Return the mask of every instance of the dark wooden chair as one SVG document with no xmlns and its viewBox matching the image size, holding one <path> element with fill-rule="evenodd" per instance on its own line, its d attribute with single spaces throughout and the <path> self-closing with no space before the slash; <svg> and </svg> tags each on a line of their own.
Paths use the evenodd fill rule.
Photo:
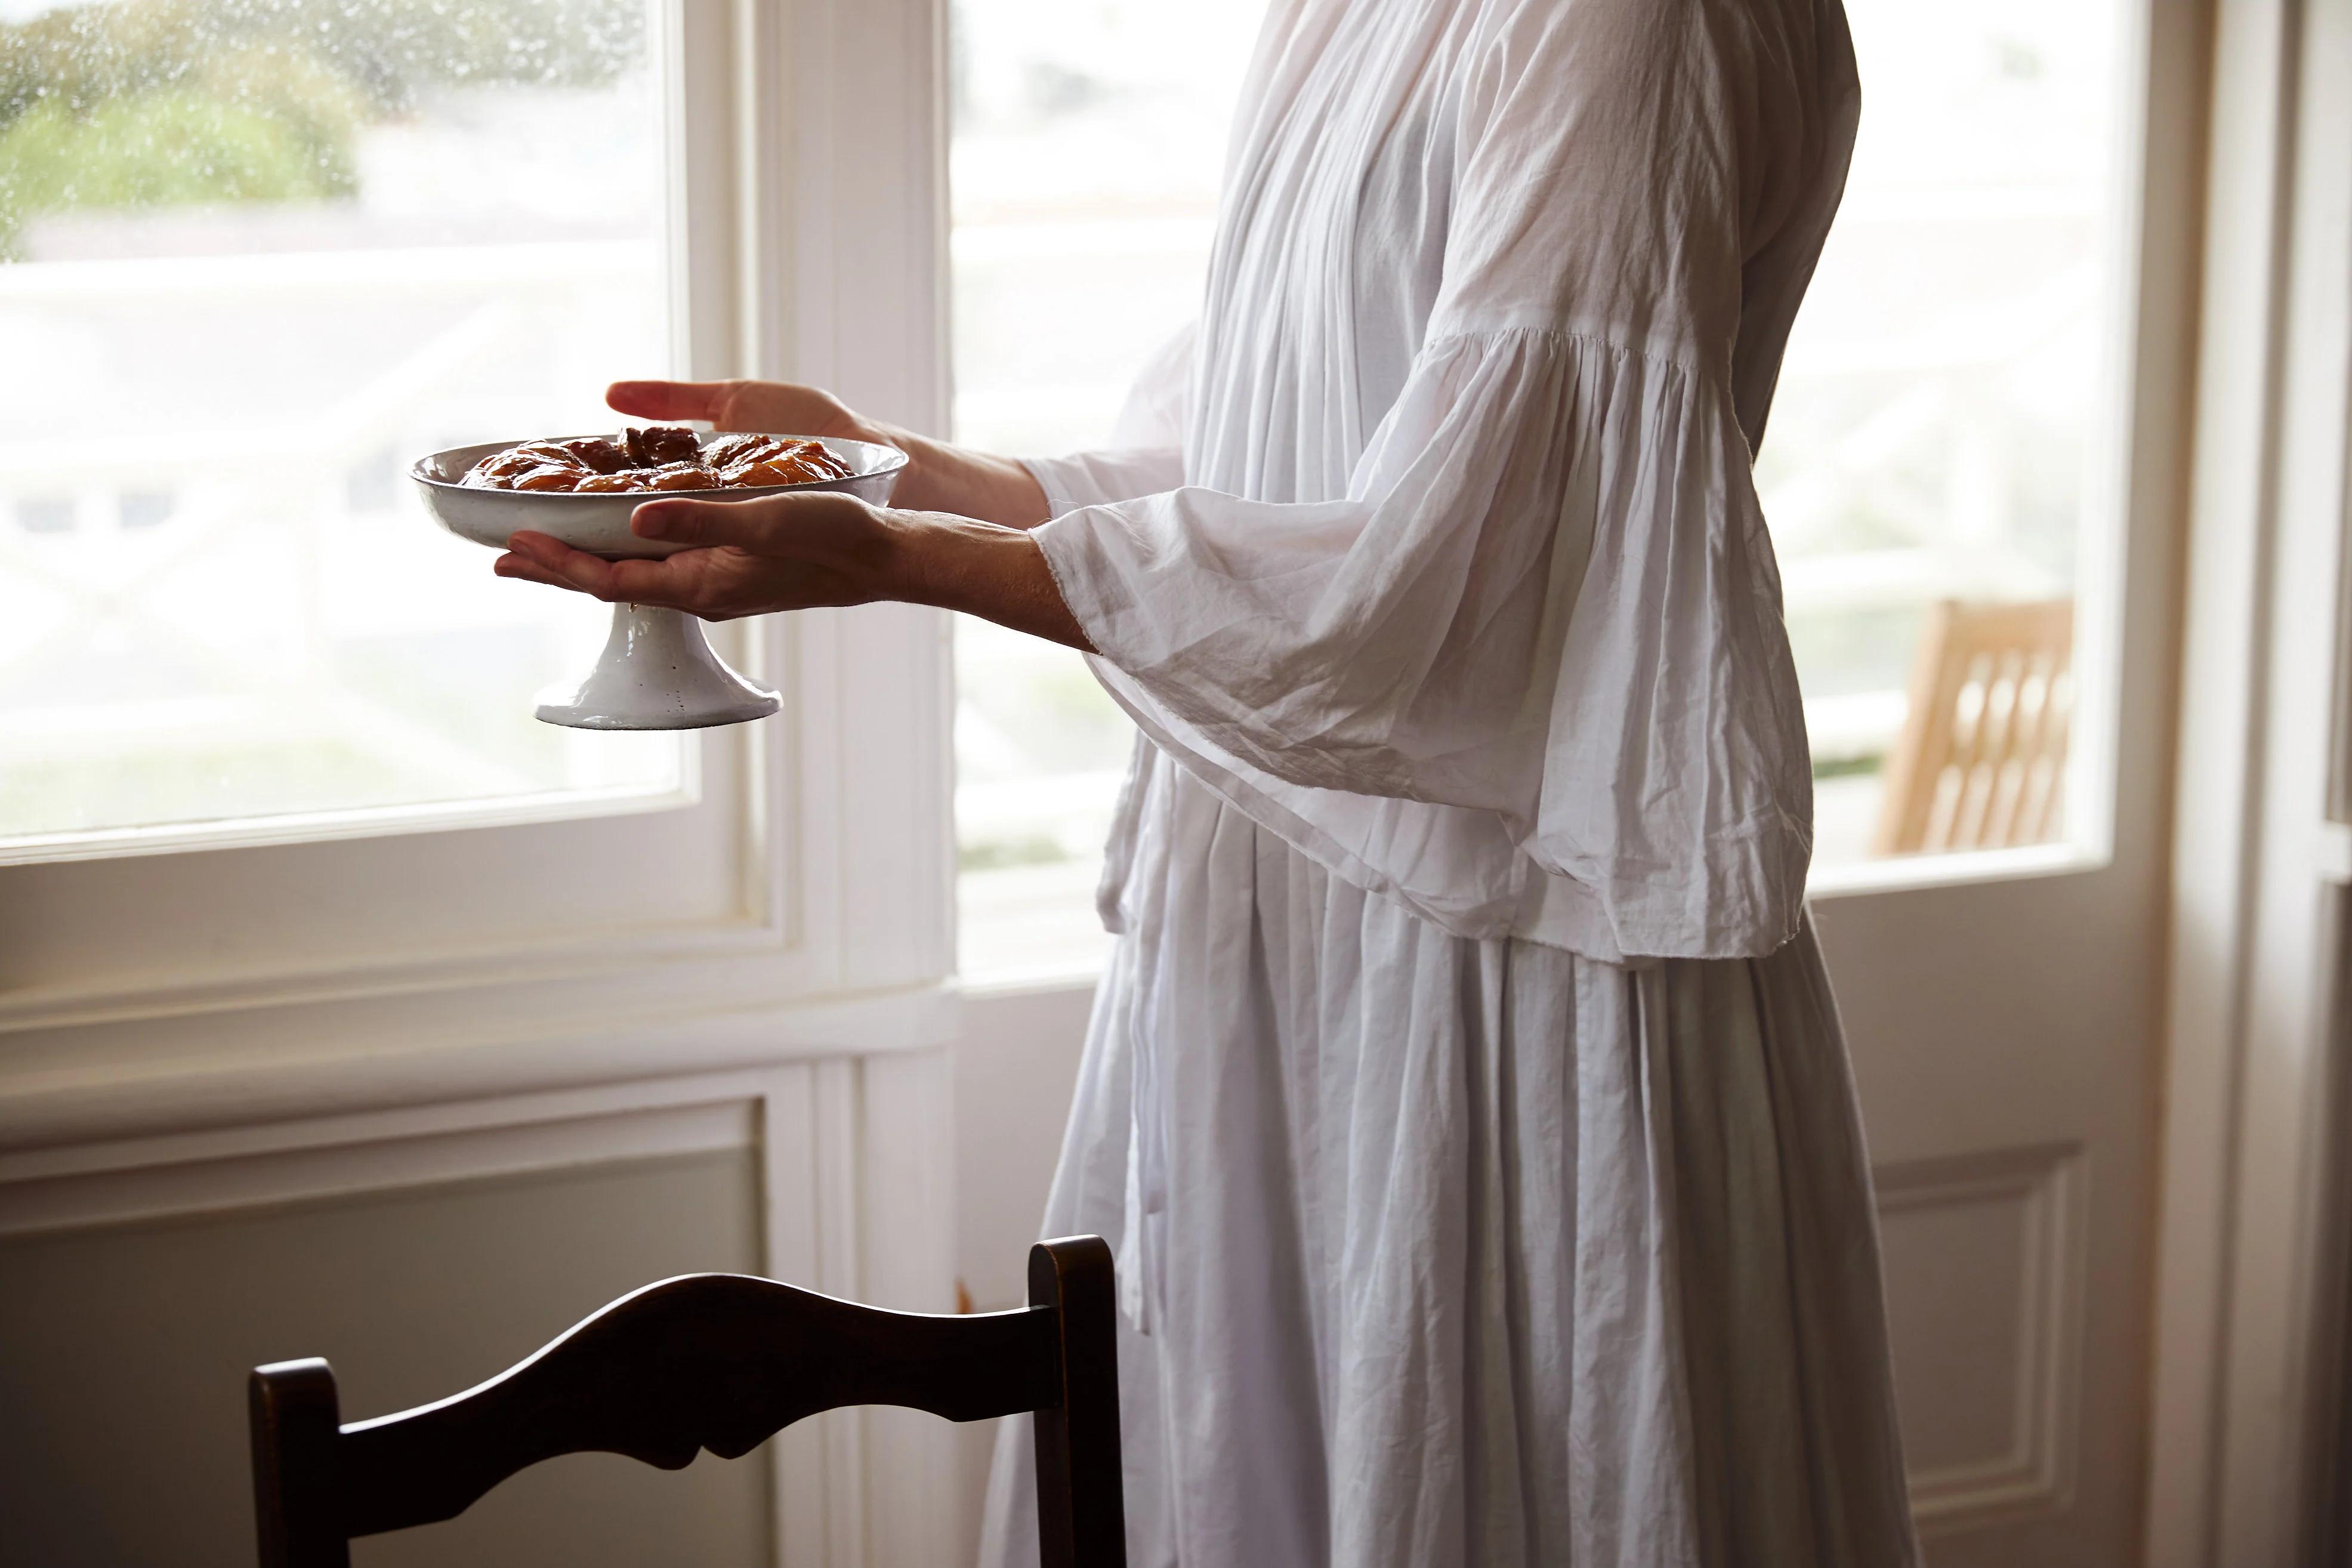
<svg viewBox="0 0 2352 1568">
<path fill-rule="evenodd" d="M 680 1277 L 647 1286 L 610 1304 L 521 1363 L 470 1391 L 403 1413 L 341 1425 L 333 1371 L 319 1358 L 262 1365 L 250 1375 L 250 1415 L 261 1568 L 347 1568 L 349 1539 L 452 1519 L 520 1468 L 564 1453 L 608 1450 L 667 1468 L 685 1468 L 701 1449 L 737 1458 L 794 1420 L 852 1405 L 902 1405 L 961 1422 L 1034 1410 L 1042 1568 L 1124 1568 L 1124 1540 L 1111 1253 L 1097 1237 L 1041 1242 L 1029 1255 L 1029 1309 L 959 1317 L 898 1313 L 846 1302 L 759 1278 L 716 1274 Z"/>
</svg>

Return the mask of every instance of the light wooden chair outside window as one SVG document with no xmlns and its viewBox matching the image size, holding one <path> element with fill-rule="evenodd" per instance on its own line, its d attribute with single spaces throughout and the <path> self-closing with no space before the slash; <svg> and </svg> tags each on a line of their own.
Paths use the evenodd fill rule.
<svg viewBox="0 0 2352 1568">
<path fill-rule="evenodd" d="M 1933 605 L 1920 640 L 1904 728 L 1887 759 L 1885 790 L 1871 851 L 1877 856 L 1950 852 L 2044 843 L 2057 838 L 2063 828 L 2063 782 L 2072 707 L 2073 602 L 1971 605 L 1948 599 Z"/>
</svg>

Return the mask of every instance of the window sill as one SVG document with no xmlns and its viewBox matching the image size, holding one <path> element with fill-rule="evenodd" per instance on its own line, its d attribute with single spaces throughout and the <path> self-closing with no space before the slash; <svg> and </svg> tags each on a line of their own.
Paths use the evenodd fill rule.
<svg viewBox="0 0 2352 1568">
<path fill-rule="evenodd" d="M 1816 871 L 1808 881 L 1807 901 L 1832 900 L 1842 898 L 1980 883 L 2009 881 L 2102 870 L 2109 862 L 2109 856 L 2080 844 L 2063 842 L 2010 848 L 1906 856 L 1841 864 Z"/>
<path fill-rule="evenodd" d="M 63 833 L 28 835 L 0 840 L 0 866 L 92 860 L 205 850 L 276 847 L 478 828 L 526 826 L 689 808 L 700 799 L 693 752 L 680 758 L 686 776 L 677 784 L 563 790 L 491 800 L 460 800 Z"/>
</svg>

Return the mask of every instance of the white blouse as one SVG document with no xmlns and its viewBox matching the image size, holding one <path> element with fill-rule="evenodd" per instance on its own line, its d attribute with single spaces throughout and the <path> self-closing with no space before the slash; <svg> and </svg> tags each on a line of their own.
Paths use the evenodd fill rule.
<svg viewBox="0 0 2352 1568">
<path fill-rule="evenodd" d="M 1245 82 L 1201 329 L 1171 356 L 1184 390 L 1143 389 L 1118 450 L 1032 463 L 1057 514 L 1035 533 L 1070 607 L 1098 649 L 1096 672 L 1158 748 L 1333 874 L 1463 937 L 1518 936 L 1600 959 L 1760 956 L 1796 931 L 1811 843 L 1811 770 L 1774 559 L 1749 473 L 1791 321 L 1840 195 L 1860 100 L 1841 11 L 1823 0 L 1280 0 Z"/>
</svg>

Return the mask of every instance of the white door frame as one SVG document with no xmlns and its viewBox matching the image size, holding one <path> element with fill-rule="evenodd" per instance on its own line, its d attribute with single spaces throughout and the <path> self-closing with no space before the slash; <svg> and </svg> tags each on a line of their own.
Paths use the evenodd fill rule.
<svg viewBox="0 0 2352 1568">
<path fill-rule="evenodd" d="M 2352 391 L 2352 4 L 2347 0 L 2221 0 L 2216 14 L 2200 375 L 2175 822 L 2168 1047 L 2146 1561 L 2154 1568 L 2274 1568 L 2319 1560 L 2340 1381 L 2340 1023 L 2332 1017 L 2352 856 L 2342 779 L 2347 433 Z"/>
</svg>

